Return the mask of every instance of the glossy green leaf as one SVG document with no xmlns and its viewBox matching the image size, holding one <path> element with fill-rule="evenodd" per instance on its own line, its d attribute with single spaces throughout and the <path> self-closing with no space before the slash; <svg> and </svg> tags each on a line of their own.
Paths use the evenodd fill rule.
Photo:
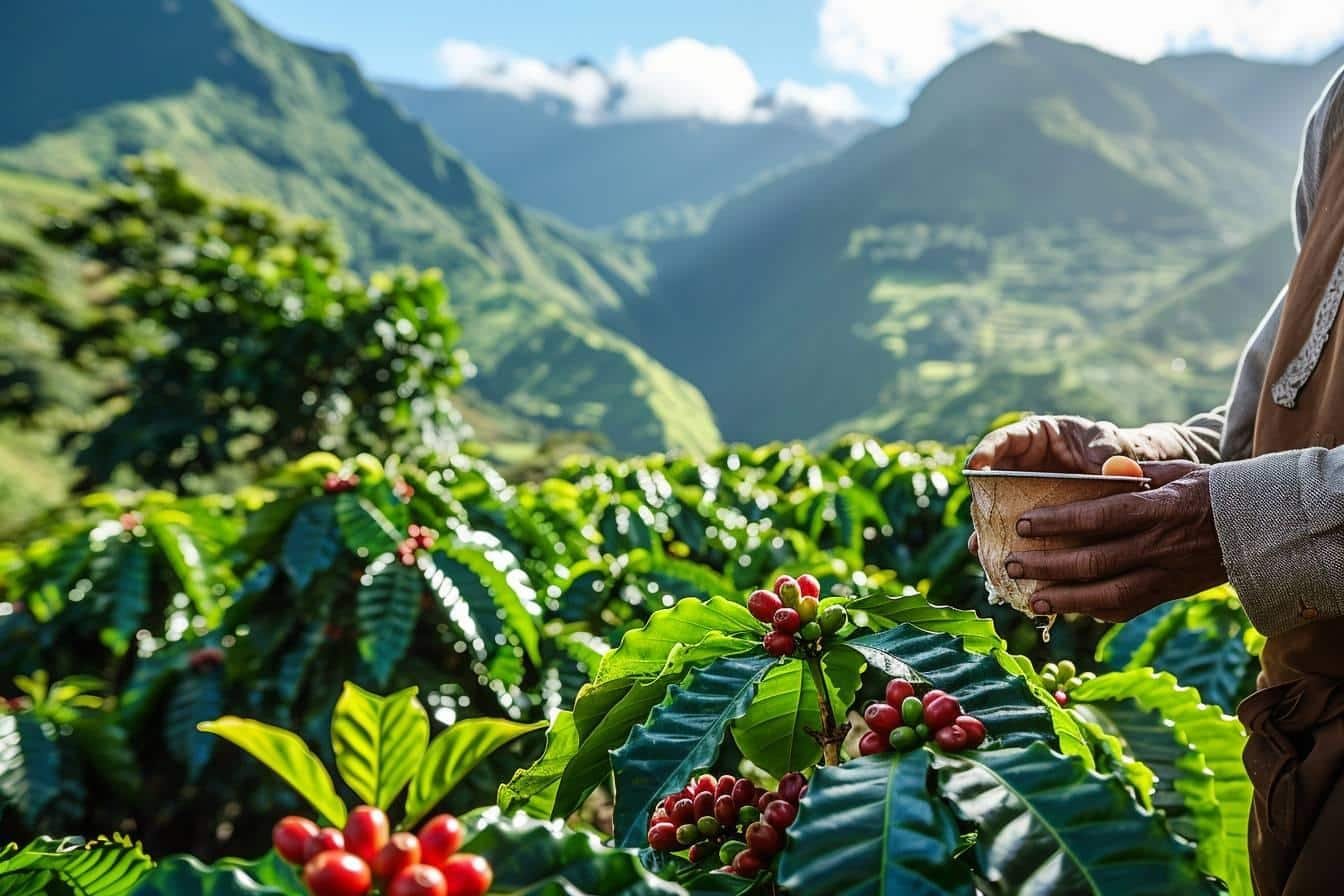
<svg viewBox="0 0 1344 896">
<path fill-rule="evenodd" d="M 1168 896 L 1173 893 L 1211 893 L 1215 890 L 1199 872 L 1193 848 L 1173 836 L 1155 816 L 1143 811 L 1119 781 L 1087 770 L 1080 760 L 1053 752 L 1042 742 L 1023 749 L 981 750 L 937 759 L 944 796 L 955 813 L 979 832 L 973 850 L 982 877 L 999 893 L 1125 894 L 1129 896 Z"/>
<path fill-rule="evenodd" d="M 929 789 L 929 752 L 920 748 L 902 756 L 886 754 L 858 759 L 836 766 L 820 768 L 812 778 L 795 823 L 789 828 L 789 844 L 780 861 L 779 880 L 784 889 L 798 893 L 826 893 L 835 896 L 932 896 L 974 893 L 968 866 L 953 860 L 961 842 L 956 821 L 942 801 L 932 796 Z"/>
<path fill-rule="evenodd" d="M 742 605 L 723 598 L 713 598 L 707 601 L 687 597 L 670 608 L 653 613 L 644 627 L 628 632 L 616 649 L 605 655 L 594 679 L 595 683 L 626 677 L 654 677 L 672 669 L 704 664 L 720 657 L 747 652 L 758 647 L 765 628 Z"/>
<path fill-rule="evenodd" d="M 458 721 L 435 737 L 430 744 L 410 784 L 402 828 L 410 828 L 450 793 L 452 789 L 486 757 L 498 749 L 524 735 L 547 727 L 545 721 L 528 724 L 493 718 L 470 718 Z"/>
<path fill-rule="evenodd" d="M 877 593 L 856 599 L 846 607 L 857 624 L 879 631 L 903 624 L 915 626 L 928 631 L 960 636 L 967 650 L 983 654 L 995 649 L 1006 649 L 1006 644 L 995 631 L 993 622 L 970 611 L 932 605 L 925 596 L 912 589 L 897 595 Z"/>
<path fill-rule="evenodd" d="M 1184 807 L 1194 816 L 1197 830 L 1203 835 L 1199 841 L 1200 859 L 1206 871 L 1226 880 L 1234 893 L 1249 893 L 1247 829 L 1252 793 L 1241 759 L 1247 735 L 1238 720 L 1203 702 L 1195 689 L 1182 687 L 1172 675 L 1145 668 L 1103 675 L 1084 684 L 1071 694 L 1072 701 L 1083 706 L 1098 706 L 1104 711 L 1113 703 L 1132 702 L 1140 711 L 1157 716 L 1159 728 L 1141 739 L 1142 729 L 1118 723 L 1115 711 L 1107 714 L 1138 760 L 1145 762 L 1158 761 L 1154 751 L 1162 736 L 1182 749 L 1172 767 L 1177 779 L 1158 783 L 1174 788 Z M 1215 804 L 1209 805 L 1205 795 L 1211 786 Z"/>
<path fill-rule="evenodd" d="M 227 864 L 208 866 L 191 856 L 174 856 L 163 861 L 146 876 L 132 892 L 130 896 L 297 896 L 305 891 L 297 876 L 291 888 L 264 884 L 248 874 L 246 868 Z"/>
<path fill-rule="evenodd" d="M 523 816 L 501 817 L 496 810 L 488 810 L 463 845 L 463 851 L 484 856 L 491 863 L 494 873 L 494 891 L 520 896 L 643 896 L 685 894 L 684 890 L 647 872 L 635 852 L 604 847 L 594 835 L 568 829 L 560 822 L 542 822 Z"/>
<path fill-rule="evenodd" d="M 549 818 L 553 814 L 556 792 L 563 774 L 579 747 L 579 735 L 570 711 L 560 711 L 547 730 L 547 743 L 542 756 L 531 766 L 517 771 L 509 782 L 500 786 L 497 798 L 498 805 L 506 812 L 524 811 L 532 817 Z"/>
<path fill-rule="evenodd" d="M 198 726 L 200 730 L 222 737 L 243 749 L 279 775 L 319 812 L 327 821 L 342 828 L 346 819 L 346 807 L 337 794 L 330 775 L 320 761 L 296 734 L 264 723 L 232 716 L 225 716 Z"/>
<path fill-rule="evenodd" d="M 358 556 L 365 558 L 373 557 L 395 549 L 404 536 L 368 499 L 361 496 L 356 492 L 347 492 L 335 496 L 335 515 L 341 535 L 347 549 Z"/>
<path fill-rule="evenodd" d="M 315 575 L 329 568 L 335 560 L 343 546 L 335 512 L 335 501 L 325 498 L 311 501 L 301 507 L 293 518 L 281 548 L 281 565 L 298 590 L 305 590 Z"/>
<path fill-rule="evenodd" d="M 347 681 L 333 712 L 331 728 L 331 740 L 338 770 L 345 783 L 367 804 L 386 810 L 420 767 L 429 741 L 429 723 L 427 714 L 416 697 L 419 688 L 412 687 L 384 697 L 372 694 Z"/>
<path fill-rule="evenodd" d="M 462 530 L 455 535 L 462 542 L 435 551 L 435 567 L 448 576 L 472 606 L 478 623 L 487 635 L 502 624 L 515 635 L 534 664 L 540 664 L 540 644 L 539 621 L 541 614 L 535 591 L 525 571 L 520 567 L 516 558 L 488 533 Z M 492 643 L 490 652 L 497 648 Z"/>
<path fill-rule="evenodd" d="M 33 825 L 52 801 L 59 797 L 61 785 L 61 759 L 54 727 L 40 721 L 32 713 L 0 714 L 0 796 L 6 805 L 14 808 L 29 825 Z"/>
<path fill-rule="evenodd" d="M 819 732 L 822 725 L 817 686 L 807 663 L 795 658 L 777 664 L 766 677 L 749 709 L 732 727 L 734 740 L 745 757 L 776 777 L 815 764 L 821 757 L 821 749 L 812 732 Z M 857 651 L 839 647 L 824 652 L 822 660 L 822 669 L 830 693 L 829 697 L 837 723 L 843 722 L 859 686 L 864 659 Z"/>
<path fill-rule="evenodd" d="M 106 588 L 106 606 L 100 639 L 114 654 L 122 655 L 127 652 L 149 609 L 149 599 L 151 560 L 149 547 L 139 542 L 112 541 L 95 560 L 92 568 L 101 588 Z"/>
<path fill-rule="evenodd" d="M 378 686 L 385 685 L 410 645 L 420 610 L 420 600 L 425 588 L 418 571 L 402 565 L 392 554 L 383 554 L 368 565 L 356 596 L 356 618 L 359 637 L 358 650 Z"/>
<path fill-rule="evenodd" d="M 222 668 L 216 667 L 208 669 L 189 670 L 181 675 L 166 708 L 163 723 L 163 735 L 169 754 L 186 766 L 189 780 L 195 781 L 208 764 L 217 740 L 197 729 L 199 724 L 219 717 L 223 711 Z"/>
<path fill-rule="evenodd" d="M 692 675 L 684 688 L 673 685 L 665 702 L 653 710 L 646 724 L 636 727 L 625 744 L 611 755 L 617 782 L 615 826 L 617 844 L 629 847 L 639 847 L 647 831 L 644 826 L 656 801 L 684 786 L 693 774 L 710 768 L 718 754 L 728 726 L 745 712 L 767 672 L 775 665 L 775 660 L 762 656 L 720 659 Z"/>
<path fill-rule="evenodd" d="M 54 885 L 58 881 L 65 891 L 82 896 L 126 896 L 151 868 L 152 862 L 139 845 L 122 836 L 85 842 L 79 838 L 55 839 L 42 836 L 19 851 L 3 855 L 0 859 L 0 893 L 4 896 L 21 893 L 57 891 Z M 43 885 L 44 889 L 35 891 L 28 888 L 35 883 Z"/>
<path fill-rule="evenodd" d="M 196 537 L 191 518 L 176 511 L 161 511 L 150 515 L 146 521 L 146 526 L 153 536 L 156 544 L 196 610 L 211 619 L 216 612 L 222 591 L 216 592 L 207 564 L 207 554 Z"/>
</svg>

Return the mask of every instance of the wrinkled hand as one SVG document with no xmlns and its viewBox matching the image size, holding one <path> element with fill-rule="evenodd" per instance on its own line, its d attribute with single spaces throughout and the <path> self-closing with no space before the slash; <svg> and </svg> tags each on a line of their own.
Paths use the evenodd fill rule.
<svg viewBox="0 0 1344 896">
<path fill-rule="evenodd" d="M 1133 455 L 1128 442 L 1120 428 L 1109 422 L 1096 422 L 1082 417 L 1066 416 L 1039 416 L 1027 418 L 989 433 L 972 452 L 967 463 L 968 469 L 990 469 L 1071 473 L 1099 473 L 1102 465 L 1109 457 L 1119 454 Z"/>
<path fill-rule="evenodd" d="M 1006 558 L 1006 572 L 1012 577 L 1047 581 L 1033 596 L 1032 609 L 1036 614 L 1084 613 L 1109 622 L 1125 621 L 1165 601 L 1186 597 L 1228 580 L 1211 512 L 1208 468 L 1194 463 L 1177 461 L 1144 464 L 1145 473 L 1153 479 L 1154 489 L 1027 512 L 1018 521 L 1018 534 L 1029 539 L 1064 534 L 1086 537 L 1092 544 L 1076 550 L 1018 551 Z"/>
</svg>

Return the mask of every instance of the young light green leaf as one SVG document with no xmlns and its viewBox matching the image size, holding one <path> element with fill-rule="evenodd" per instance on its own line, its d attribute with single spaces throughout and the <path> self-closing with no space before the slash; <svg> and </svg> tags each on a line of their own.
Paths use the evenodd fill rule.
<svg viewBox="0 0 1344 896">
<path fill-rule="evenodd" d="M 412 687 L 384 697 L 372 694 L 347 681 L 333 713 L 331 736 L 337 767 L 343 780 L 366 803 L 386 811 L 421 764 L 429 738 L 429 720 L 424 708 L 416 698 L 419 688 Z"/>
<path fill-rule="evenodd" d="M 410 828 L 438 803 L 486 756 L 519 737 L 546 727 L 545 721 L 528 724 L 501 719 L 471 718 L 457 722 L 435 737 L 431 743 L 410 785 L 402 828 Z"/>
<path fill-rule="evenodd" d="M 260 722 L 231 716 L 224 717 L 198 725 L 199 730 L 222 737 L 243 749 L 279 775 L 318 811 L 331 824 L 340 827 L 345 823 L 347 812 L 326 769 L 297 734 Z"/>
<path fill-rule="evenodd" d="M 690 598 L 682 600 L 672 607 L 652 614 L 645 626 L 627 633 L 618 647 L 605 655 L 593 683 L 628 677 L 655 677 L 674 666 L 680 668 L 707 663 L 722 656 L 744 653 L 759 647 L 763 627 L 742 604 L 716 597 L 706 601 Z"/>
</svg>

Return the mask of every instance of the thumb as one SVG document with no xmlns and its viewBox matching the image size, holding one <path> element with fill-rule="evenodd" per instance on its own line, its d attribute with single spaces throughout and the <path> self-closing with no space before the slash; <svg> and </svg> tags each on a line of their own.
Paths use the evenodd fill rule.
<svg viewBox="0 0 1344 896">
<path fill-rule="evenodd" d="M 1201 469 L 1203 465 L 1194 462 L 1183 460 L 1171 461 L 1145 462 L 1140 464 L 1146 477 L 1151 478 L 1153 487 L 1162 487 L 1195 471 Z"/>
</svg>

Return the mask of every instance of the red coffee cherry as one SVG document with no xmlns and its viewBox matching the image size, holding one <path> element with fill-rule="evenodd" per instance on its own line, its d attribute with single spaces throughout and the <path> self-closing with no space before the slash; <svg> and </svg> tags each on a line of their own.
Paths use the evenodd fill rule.
<svg viewBox="0 0 1344 896">
<path fill-rule="evenodd" d="M 689 799 L 683 798 L 676 802 L 670 815 L 671 820 L 675 825 L 680 826 L 687 824 L 693 824 L 696 819 L 693 801 Z"/>
<path fill-rule="evenodd" d="M 777 610 L 772 618 L 772 623 L 774 631 L 790 636 L 797 633 L 803 623 L 801 616 L 797 610 L 789 608 L 782 608 Z"/>
<path fill-rule="evenodd" d="M 748 779 L 738 779 L 733 787 L 732 794 L 733 801 L 739 808 L 743 806 L 754 805 L 756 798 L 756 792 L 755 787 Z"/>
<path fill-rule="evenodd" d="M 341 831 L 333 828 L 323 828 L 310 839 L 305 850 L 304 861 L 306 862 L 322 852 L 329 851 L 345 851 L 344 837 Z"/>
<path fill-rule="evenodd" d="M 960 752 L 968 748 L 969 738 L 966 731 L 957 724 L 951 724 L 937 730 L 934 734 L 934 741 L 941 748 L 949 752 Z"/>
<path fill-rule="evenodd" d="M 715 798 L 712 791 L 702 791 L 697 793 L 693 801 L 693 814 L 696 819 L 713 816 L 715 807 Z"/>
<path fill-rule="evenodd" d="M 750 849 L 739 852 L 734 858 L 731 865 L 732 871 L 740 877 L 749 878 L 755 878 L 763 871 L 766 866 L 768 859 L 763 858 Z"/>
<path fill-rule="evenodd" d="M 763 645 L 766 653 L 777 658 L 790 655 L 794 652 L 795 644 L 793 637 L 773 630 L 764 636 Z"/>
<path fill-rule="evenodd" d="M 389 839 L 389 823 L 386 814 L 380 809 L 362 804 L 350 812 L 344 829 L 345 849 L 358 857 L 370 864 Z"/>
<path fill-rule="evenodd" d="M 371 864 L 371 870 L 375 879 L 381 881 L 390 881 L 405 869 L 420 864 L 421 850 L 419 839 L 409 832 L 398 832 L 391 835 L 388 841 L 379 851 Z"/>
<path fill-rule="evenodd" d="M 790 772 L 780 779 L 778 789 L 781 799 L 794 803 L 798 802 L 802 791 L 806 786 L 807 780 L 800 772 Z"/>
<path fill-rule="evenodd" d="M 931 700 L 926 698 L 923 704 L 924 708 L 923 720 L 929 727 L 935 731 L 943 727 L 953 724 L 958 716 L 962 715 L 962 708 L 957 700 L 949 695 L 941 694 Z"/>
<path fill-rule="evenodd" d="M 886 703 L 873 703 L 864 712 L 864 720 L 872 731 L 884 736 L 889 735 L 891 731 L 902 725 L 902 718 L 899 710 Z"/>
<path fill-rule="evenodd" d="M 797 582 L 801 591 L 802 595 L 806 597 L 819 598 L 821 592 L 820 583 L 816 578 L 809 574 L 805 574 L 798 577 Z"/>
<path fill-rule="evenodd" d="M 446 885 L 445 896 L 485 896 L 493 882 L 493 870 L 487 861 L 481 856 L 465 853 L 461 853 L 450 858 L 441 869 L 445 877 Z"/>
<path fill-rule="evenodd" d="M 763 590 L 757 590 L 749 596 L 747 606 L 752 615 L 760 621 L 769 624 L 772 620 L 775 612 L 783 606 L 778 596 L 774 592 Z"/>
<path fill-rule="evenodd" d="M 372 884 L 370 869 L 360 858 L 342 850 L 326 850 L 314 856 L 305 866 L 303 876 L 306 885 L 313 896 L 366 896 Z"/>
<path fill-rule="evenodd" d="M 421 850 L 421 862 L 444 870 L 447 863 L 460 847 L 465 835 L 460 823 L 453 815 L 445 813 L 432 818 L 423 825 L 418 834 Z"/>
<path fill-rule="evenodd" d="M 715 794 L 716 798 L 731 794 L 733 788 L 737 781 L 737 778 L 731 775 L 723 775 L 718 778 L 715 790 Z"/>
<path fill-rule="evenodd" d="M 648 836 L 649 845 L 655 850 L 664 851 L 675 851 L 679 846 L 677 839 L 677 826 L 669 822 L 664 822 L 656 825 L 650 829 Z"/>
<path fill-rule="evenodd" d="M 962 728 L 968 736 L 967 749 L 972 749 L 982 745 L 987 735 L 985 726 L 979 719 L 968 715 L 962 715 L 956 719 L 955 724 Z"/>
<path fill-rule="evenodd" d="M 868 731 L 860 738 L 859 745 L 859 751 L 862 756 L 872 755 L 888 751 L 889 746 L 885 738 L 873 731 Z"/>
<path fill-rule="evenodd" d="M 386 891 L 386 896 L 446 896 L 448 889 L 444 873 L 437 868 L 422 864 L 414 864 L 399 872 L 391 881 Z"/>
<path fill-rule="evenodd" d="M 794 804 L 781 799 L 772 802 L 766 806 L 763 815 L 763 820 L 776 829 L 782 831 L 788 828 L 797 817 L 798 809 Z"/>
<path fill-rule="evenodd" d="M 730 827 L 736 824 L 738 815 L 738 807 L 731 795 L 720 796 L 715 800 L 713 817 L 723 826 Z"/>
<path fill-rule="evenodd" d="M 783 845 L 783 837 L 779 830 L 763 821 L 757 821 L 748 826 L 745 833 L 745 841 L 751 851 L 766 859 L 772 857 L 779 852 Z"/>
<path fill-rule="evenodd" d="M 885 696 L 886 702 L 891 706 L 899 709 L 902 703 L 906 698 L 914 695 L 914 688 L 909 681 L 902 679 L 894 679 L 886 685 Z"/>
<path fill-rule="evenodd" d="M 296 865 L 302 864 L 307 857 L 307 848 L 311 840 L 319 834 L 319 828 L 313 821 L 297 816 L 287 816 L 279 821 L 273 828 L 272 841 L 277 853 L 287 862 Z"/>
</svg>

